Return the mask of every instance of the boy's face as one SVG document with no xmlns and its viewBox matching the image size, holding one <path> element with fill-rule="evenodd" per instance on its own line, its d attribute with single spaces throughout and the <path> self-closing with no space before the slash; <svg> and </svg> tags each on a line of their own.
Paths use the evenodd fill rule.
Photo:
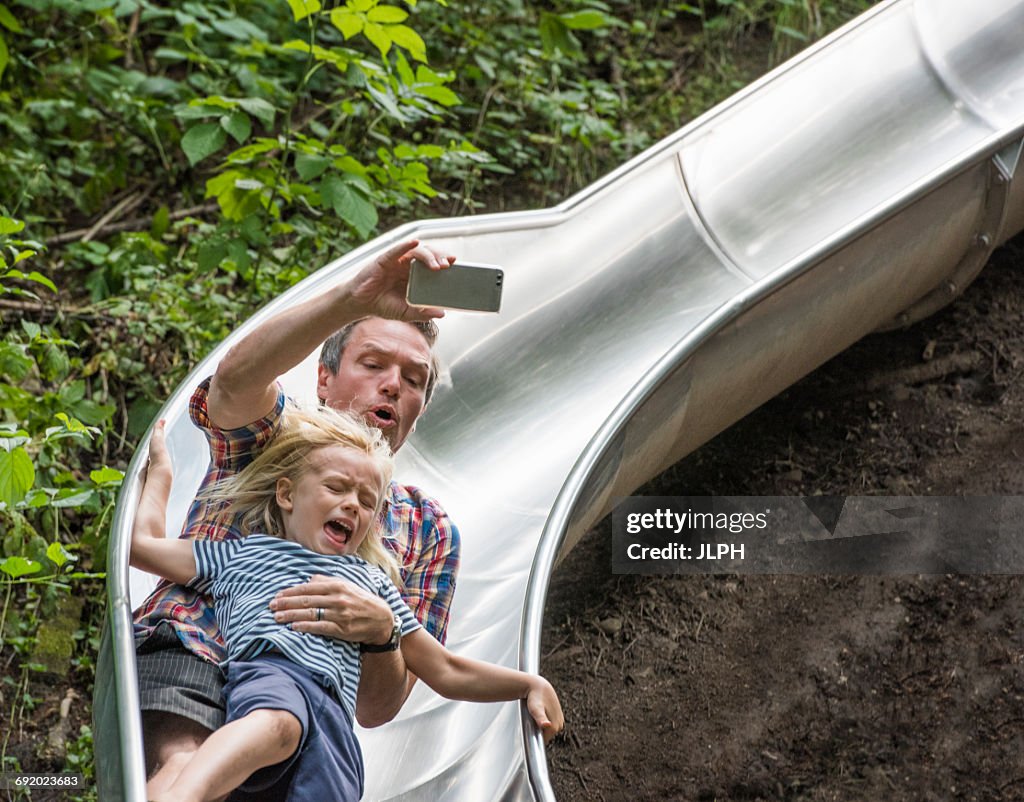
<svg viewBox="0 0 1024 802">
<path fill-rule="evenodd" d="M 283 477 L 277 481 L 276 500 L 281 510 L 286 538 L 314 552 L 323 554 L 344 555 L 355 554 L 374 522 L 383 479 L 369 456 L 351 448 L 337 444 L 311 452 L 307 468 L 295 481 Z"/>
</svg>

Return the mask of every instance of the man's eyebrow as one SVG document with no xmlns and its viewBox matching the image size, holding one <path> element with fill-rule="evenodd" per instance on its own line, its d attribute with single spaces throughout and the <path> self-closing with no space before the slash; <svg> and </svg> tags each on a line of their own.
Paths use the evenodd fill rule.
<svg viewBox="0 0 1024 802">
<path fill-rule="evenodd" d="M 371 354 L 393 357 L 395 353 L 395 349 L 373 341 L 364 341 L 360 346 L 358 350 L 360 355 Z M 417 357 L 411 359 L 412 366 L 423 370 L 429 373 L 430 369 L 430 362 Z"/>
</svg>

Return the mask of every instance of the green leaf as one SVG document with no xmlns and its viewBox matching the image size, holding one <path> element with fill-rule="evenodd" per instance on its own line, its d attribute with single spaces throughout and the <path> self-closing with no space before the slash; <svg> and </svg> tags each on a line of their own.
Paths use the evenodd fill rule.
<svg viewBox="0 0 1024 802">
<path fill-rule="evenodd" d="M 71 366 L 69 357 L 63 349 L 53 344 L 46 344 L 42 358 L 38 362 L 41 374 L 49 381 L 56 382 L 67 376 Z"/>
<path fill-rule="evenodd" d="M 348 0 L 348 5 L 351 7 L 353 11 L 360 12 L 366 12 L 375 6 L 379 0 Z"/>
<path fill-rule="evenodd" d="M 4 72 L 9 62 L 9 54 L 7 46 L 3 37 L 0 35 L 0 78 L 2 78 Z"/>
<path fill-rule="evenodd" d="M 361 32 L 365 24 L 365 19 L 346 8 L 335 8 L 330 15 L 330 19 L 333 25 L 342 33 L 346 40 L 351 38 Z"/>
<path fill-rule="evenodd" d="M 365 237 L 374 229 L 378 221 L 378 216 L 375 207 L 358 192 L 355 188 L 344 182 L 338 175 L 332 174 L 321 181 L 320 192 L 325 204 L 331 206 L 337 215 L 354 227 L 361 237 Z"/>
<path fill-rule="evenodd" d="M 399 23 L 405 21 L 409 16 L 408 12 L 396 7 L 390 6 L 378 6 L 369 10 L 367 14 L 367 19 L 372 22 L 377 23 Z"/>
<path fill-rule="evenodd" d="M 50 503 L 50 507 L 61 508 L 78 508 L 83 506 L 95 497 L 95 491 L 91 489 L 77 491 L 69 489 L 59 491 L 57 495 Z"/>
<path fill-rule="evenodd" d="M 70 406 L 85 398 L 85 384 L 84 380 L 76 380 L 60 390 L 59 395 L 60 401 L 65 405 Z M 57 413 L 56 417 L 60 420 L 67 420 L 67 416 L 63 413 Z"/>
<path fill-rule="evenodd" d="M 367 22 L 364 27 L 363 32 L 366 37 L 377 47 L 382 56 L 386 56 L 392 45 L 392 39 L 388 32 L 392 26 L 386 27 L 371 22 Z"/>
<path fill-rule="evenodd" d="M 238 105 L 247 112 L 261 121 L 269 128 L 273 125 L 274 118 L 276 111 L 273 105 L 266 101 L 260 98 L 242 98 L 238 100 Z"/>
<path fill-rule="evenodd" d="M 809 41 L 809 37 L 805 33 L 787 26 L 779 25 L 774 29 L 778 32 L 797 40 L 805 42 Z"/>
<path fill-rule="evenodd" d="M 153 216 L 151 224 L 151 234 L 154 239 L 160 239 L 169 228 L 170 224 L 170 218 L 169 207 L 163 204 Z"/>
<path fill-rule="evenodd" d="M 0 571 L 14 579 L 40 571 L 43 566 L 39 563 L 21 556 L 12 556 L 0 563 Z"/>
<path fill-rule="evenodd" d="M 90 429 L 76 418 L 70 417 L 65 412 L 59 412 L 55 417 L 63 424 L 67 431 L 74 433 L 90 433 Z"/>
<path fill-rule="evenodd" d="M 285 49 L 292 50 L 297 50 L 306 53 L 312 53 L 317 60 L 320 61 L 331 63 L 341 71 L 345 71 L 351 61 L 349 55 L 340 49 L 330 50 L 315 44 L 311 49 L 309 44 L 300 40 L 292 40 L 281 46 Z"/>
<path fill-rule="evenodd" d="M 12 32 L 15 33 L 22 33 L 23 29 L 16 19 L 6 6 L 7 5 L 0 4 L 0 25 L 2 25 Z"/>
<path fill-rule="evenodd" d="M 41 332 L 41 326 L 36 323 L 22 319 L 21 324 L 22 328 L 31 340 L 34 340 L 40 336 Z"/>
<path fill-rule="evenodd" d="M 161 404 L 143 397 L 135 400 L 128 409 L 128 431 L 134 438 L 141 438 L 161 409 Z"/>
<path fill-rule="evenodd" d="M 227 249 L 229 258 L 234 262 L 238 268 L 244 270 L 251 266 L 251 258 L 244 240 L 236 238 L 228 242 Z"/>
<path fill-rule="evenodd" d="M 54 542 L 49 545 L 46 551 L 46 557 L 59 568 L 66 564 L 69 561 L 74 561 L 77 559 L 65 549 L 62 544 L 58 542 Z"/>
<path fill-rule="evenodd" d="M 453 106 L 459 103 L 460 99 L 456 94 L 446 87 L 435 85 L 417 86 L 416 91 L 419 95 L 438 102 L 445 106 Z"/>
<path fill-rule="evenodd" d="M 568 28 L 576 30 L 592 30 L 607 27 L 611 21 L 605 13 L 595 10 L 583 10 L 575 12 L 560 14 L 559 18 Z"/>
<path fill-rule="evenodd" d="M 205 272 L 209 272 L 218 267 L 221 262 L 227 254 L 227 247 L 225 241 L 221 239 L 211 239 L 200 244 L 197 254 L 198 265 L 201 271 Z"/>
<path fill-rule="evenodd" d="M 86 424 L 95 425 L 99 425 L 109 420 L 116 408 L 112 405 L 100 404 L 90 399 L 83 399 L 73 406 L 73 411 L 77 418 Z"/>
<path fill-rule="evenodd" d="M 317 155 L 300 153 L 296 156 L 295 165 L 296 171 L 299 177 L 303 181 L 308 181 L 318 177 L 330 166 L 332 160 L 328 157 Z"/>
<path fill-rule="evenodd" d="M 7 235 L 21 232 L 24 228 L 25 225 L 23 221 L 11 218 L 0 216 L 0 235 Z"/>
<path fill-rule="evenodd" d="M 168 47 L 160 47 L 155 50 L 153 54 L 156 59 L 160 60 L 173 62 L 180 61 L 185 61 L 189 60 L 191 56 L 188 52 L 175 49 Z"/>
<path fill-rule="evenodd" d="M 113 468 L 107 467 L 94 470 L 90 472 L 90 479 L 98 485 L 120 484 L 124 476 L 123 472 Z"/>
<path fill-rule="evenodd" d="M 408 62 L 402 53 L 398 52 L 396 55 L 396 67 L 400 81 L 407 86 L 411 85 L 416 81 Z"/>
<path fill-rule="evenodd" d="M 234 109 L 239 105 L 239 101 L 218 95 L 212 95 L 204 98 L 194 99 L 189 102 L 189 108 L 197 108 L 202 109 L 206 107 L 205 111 L 209 112 L 209 108 L 218 109 Z"/>
<path fill-rule="evenodd" d="M 212 27 L 222 34 L 240 41 L 248 42 L 254 39 L 260 41 L 268 41 L 268 34 L 257 26 L 247 20 L 238 17 L 226 20 L 217 20 L 212 22 Z"/>
<path fill-rule="evenodd" d="M 57 291 L 56 286 L 46 277 L 37 271 L 33 271 L 27 274 L 17 269 L 9 269 L 0 278 L 12 278 L 35 282 L 43 285 L 55 292 Z M 13 287 L 8 289 L 13 292 Z"/>
<path fill-rule="evenodd" d="M 392 25 L 387 28 L 388 35 L 393 43 L 407 50 L 414 59 L 421 62 L 426 62 L 426 47 L 422 38 L 410 27 L 403 25 Z"/>
<path fill-rule="evenodd" d="M 16 344 L 0 340 L 0 375 L 18 382 L 26 377 L 34 364 L 33 359 L 24 353 L 25 346 L 20 346 Z"/>
<path fill-rule="evenodd" d="M 247 190 L 239 187 L 239 183 L 247 180 L 246 175 L 238 170 L 229 170 L 224 173 L 208 180 L 206 184 L 205 198 L 216 197 L 222 212 L 227 219 L 231 220 L 240 221 L 260 208 L 260 191 Z M 203 270 L 210 269 L 208 260 Z M 217 265 L 223 257 L 222 253 L 217 259 Z"/>
<path fill-rule="evenodd" d="M 43 490 L 38 488 L 30 491 L 24 500 L 24 505 L 30 509 L 37 509 L 45 506 L 49 503 L 50 499 L 49 495 Z"/>
<path fill-rule="evenodd" d="M 228 161 L 231 163 L 244 163 L 250 161 L 263 154 L 271 151 L 279 147 L 280 143 L 277 139 L 267 138 L 259 138 L 252 143 L 237 149 L 228 155 Z M 210 197 L 209 191 L 206 197 Z"/>
<path fill-rule="evenodd" d="M 435 145 L 422 145 L 416 148 L 417 155 L 427 158 L 435 159 L 440 158 L 444 155 L 445 151 L 443 147 Z"/>
<path fill-rule="evenodd" d="M 182 138 L 181 145 L 191 165 L 195 164 L 214 153 L 224 146 L 227 136 L 225 130 L 217 123 L 203 123 L 190 128 Z"/>
<path fill-rule="evenodd" d="M 57 292 L 57 287 L 51 280 L 37 271 L 32 271 L 25 275 L 24 279 L 41 284 L 55 293 Z"/>
<path fill-rule="evenodd" d="M 544 51 L 548 55 L 553 54 L 556 50 L 560 50 L 569 55 L 577 56 L 581 53 L 578 41 L 573 37 L 564 21 L 558 16 L 546 12 L 541 15 L 539 30 Z"/>
<path fill-rule="evenodd" d="M 183 85 L 174 80 L 159 76 L 153 76 L 139 83 L 135 90 L 139 95 L 146 95 L 154 97 L 163 97 L 176 98 L 183 89 Z"/>
<path fill-rule="evenodd" d="M 295 21 L 300 21 L 305 18 L 320 11 L 322 7 L 319 0 L 288 0 Z"/>
<path fill-rule="evenodd" d="M 225 115 L 220 118 L 220 124 L 235 140 L 238 144 L 242 144 L 251 134 L 252 126 L 249 116 L 243 112 L 235 112 L 229 115 Z"/>
<path fill-rule="evenodd" d="M 23 448 L 19 447 L 8 451 L 0 449 L 0 499 L 10 508 L 22 500 L 35 481 L 35 467 L 29 455 Z"/>
</svg>

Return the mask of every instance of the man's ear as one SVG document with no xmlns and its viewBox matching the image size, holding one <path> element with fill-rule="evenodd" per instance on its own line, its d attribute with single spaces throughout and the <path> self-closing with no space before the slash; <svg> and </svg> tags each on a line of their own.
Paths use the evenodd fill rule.
<svg viewBox="0 0 1024 802">
<path fill-rule="evenodd" d="M 325 402 L 327 398 L 327 383 L 334 375 L 323 363 L 318 363 L 317 374 L 317 393 L 318 397 L 321 401 Z"/>
<path fill-rule="evenodd" d="M 290 479 L 286 477 L 282 477 L 277 480 L 275 497 L 279 508 L 284 512 L 291 512 L 293 508 L 292 497 L 292 483 Z"/>
</svg>

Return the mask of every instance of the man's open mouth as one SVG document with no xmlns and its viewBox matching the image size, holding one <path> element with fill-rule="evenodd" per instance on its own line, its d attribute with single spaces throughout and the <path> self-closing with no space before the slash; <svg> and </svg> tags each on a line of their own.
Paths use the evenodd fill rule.
<svg viewBox="0 0 1024 802">
<path fill-rule="evenodd" d="M 397 420 L 394 410 L 389 407 L 382 406 L 370 409 L 369 414 L 372 423 L 377 426 L 383 428 L 395 424 Z"/>
</svg>

